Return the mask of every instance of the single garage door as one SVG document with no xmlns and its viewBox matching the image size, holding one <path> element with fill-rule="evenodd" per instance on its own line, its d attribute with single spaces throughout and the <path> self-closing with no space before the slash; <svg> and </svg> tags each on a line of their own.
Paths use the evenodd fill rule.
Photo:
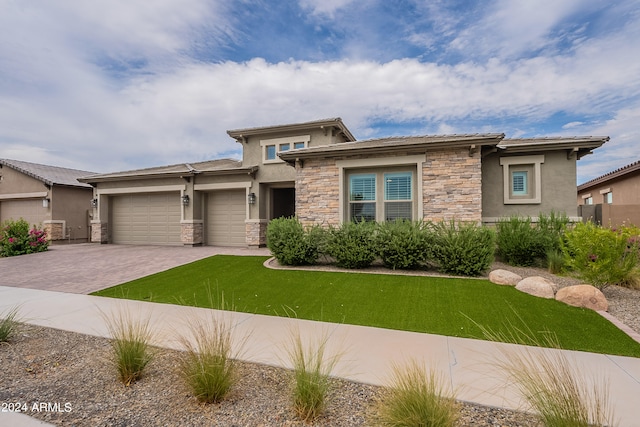
<svg viewBox="0 0 640 427">
<path fill-rule="evenodd" d="M 180 196 L 178 192 L 170 193 L 136 194 L 112 197 L 111 203 L 111 225 L 113 243 L 126 244 L 175 245 L 181 244 L 181 207 Z"/>
<path fill-rule="evenodd" d="M 29 200 L 5 200 L 0 202 L 0 223 L 1 223 L 7 220 L 17 220 L 21 218 L 25 219 L 29 224 L 30 226 L 37 225 L 38 227 L 42 227 L 42 223 L 46 218 L 47 208 L 42 207 L 42 199 L 31 199 Z"/>
<path fill-rule="evenodd" d="M 215 191 L 208 194 L 207 213 L 207 244 L 218 246 L 246 246 L 246 233 L 245 229 L 246 207 L 246 194 L 245 190 L 227 190 L 223 191 Z"/>
</svg>

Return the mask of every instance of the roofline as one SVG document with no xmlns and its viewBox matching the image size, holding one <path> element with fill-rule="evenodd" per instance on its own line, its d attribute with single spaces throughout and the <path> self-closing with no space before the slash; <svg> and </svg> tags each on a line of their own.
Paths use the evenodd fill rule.
<svg viewBox="0 0 640 427">
<path fill-rule="evenodd" d="M 410 152 L 421 152 L 430 151 L 443 148 L 471 148 L 474 146 L 495 146 L 504 138 L 504 134 L 485 134 L 481 135 L 445 135 L 432 137 L 428 136 L 418 137 L 399 138 L 395 142 L 393 138 L 387 138 L 359 141 L 346 144 L 333 145 L 288 151 L 279 153 L 280 158 L 290 163 L 294 162 L 298 159 L 317 158 L 341 156 L 347 153 L 351 155 L 364 154 L 382 154 L 395 153 L 400 149 L 404 149 Z M 389 145 L 385 146 L 359 146 L 359 144 L 378 140 L 389 140 Z M 434 138 L 437 140 L 431 140 L 427 141 L 423 138 Z M 451 140 L 452 137 L 458 137 L 459 140 Z"/>
<path fill-rule="evenodd" d="M 315 128 L 335 127 L 339 129 L 342 134 L 344 134 L 348 141 L 356 141 L 356 139 L 343 122 L 341 118 L 333 118 L 307 122 L 281 125 L 228 130 L 227 134 L 238 142 L 246 142 L 246 138 L 251 136 L 292 131 L 298 131 Z"/>
<path fill-rule="evenodd" d="M 512 139 L 505 139 L 502 144 L 497 144 L 499 149 L 509 153 L 521 153 L 539 151 L 558 151 L 562 150 L 566 151 L 568 157 L 575 153 L 577 161 L 587 155 L 591 154 L 594 149 L 598 148 L 611 139 L 607 136 L 587 136 L 585 137 L 556 137 L 534 138 Z M 509 141 L 520 142 L 514 145 L 509 145 Z"/>
<path fill-rule="evenodd" d="M 89 188 L 79 184 L 82 182 L 79 178 L 75 178 L 79 183 L 78 185 L 73 184 L 61 183 L 54 182 L 25 169 L 16 166 L 6 161 L 10 159 L 0 159 L 0 167 L 8 167 L 42 182 L 46 185 L 50 187 L 54 186 L 60 186 L 72 188 Z M 54 166 L 50 166 L 55 168 L 70 170 L 70 171 L 87 172 L 74 169 L 65 168 Z M 39 165 L 42 166 L 49 166 L 47 165 Z"/>
<path fill-rule="evenodd" d="M 130 174 L 120 174 L 116 176 L 104 174 L 104 175 L 89 176 L 80 178 L 78 180 L 85 183 L 92 184 L 104 182 L 127 181 L 134 179 L 146 179 L 182 177 L 189 177 L 197 175 L 230 175 L 253 174 L 260 168 L 257 166 L 249 166 L 251 167 L 233 168 L 210 170 L 197 170 L 192 168 L 187 171 L 161 172 L 153 173 L 154 172 L 139 174 L 132 173 Z"/>
<path fill-rule="evenodd" d="M 640 170 L 640 160 L 635 162 L 618 169 L 616 169 L 603 175 L 586 182 L 578 186 L 576 190 L 580 191 L 611 181 L 629 174 Z"/>
</svg>

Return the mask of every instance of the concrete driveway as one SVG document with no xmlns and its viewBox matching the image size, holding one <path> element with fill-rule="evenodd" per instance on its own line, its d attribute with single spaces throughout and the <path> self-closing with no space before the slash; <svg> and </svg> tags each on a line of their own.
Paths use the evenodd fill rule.
<svg viewBox="0 0 640 427">
<path fill-rule="evenodd" d="M 206 247 L 141 246 L 125 245 L 104 245 L 87 243 L 70 245 L 52 245 L 47 252 L 6 258 L 0 258 L 0 286 L 6 286 L 65 292 L 81 294 L 86 294 L 211 256 L 218 254 L 243 255 L 263 255 L 267 256 L 271 253 L 266 249 Z"/>
</svg>

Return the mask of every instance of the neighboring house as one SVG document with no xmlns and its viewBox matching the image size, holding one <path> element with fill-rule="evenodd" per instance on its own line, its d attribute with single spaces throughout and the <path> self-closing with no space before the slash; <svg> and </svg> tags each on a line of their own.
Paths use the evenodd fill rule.
<svg viewBox="0 0 640 427">
<path fill-rule="evenodd" d="M 92 242 L 111 243 L 261 246 L 266 243 L 266 226 L 272 218 L 296 215 L 305 224 L 337 225 L 344 221 L 365 219 L 381 221 L 394 219 L 457 220 L 489 223 L 513 214 L 536 216 L 541 212 L 561 211 L 576 219 L 575 203 L 576 161 L 607 141 L 609 137 L 517 139 L 504 139 L 504 134 L 483 134 L 405 137 L 357 141 L 339 118 L 297 124 L 232 130 L 227 133 L 243 146 L 243 161 L 225 159 L 90 176 L 80 179 L 95 186 L 94 195 L 97 206 L 92 224 Z"/>
<path fill-rule="evenodd" d="M 640 226 L 640 160 L 608 173 L 582 184 L 577 187 L 577 201 L 583 220 L 593 219 L 596 223 L 613 226 L 618 226 L 624 223 Z"/>
<path fill-rule="evenodd" d="M 92 190 L 90 185 L 79 182 L 77 178 L 91 174 L 90 172 L 0 158 L 0 221 L 24 219 L 31 225 L 36 225 L 46 230 L 49 239 L 55 241 L 62 240 L 78 242 L 87 242 L 89 237 L 89 213 Z"/>
</svg>

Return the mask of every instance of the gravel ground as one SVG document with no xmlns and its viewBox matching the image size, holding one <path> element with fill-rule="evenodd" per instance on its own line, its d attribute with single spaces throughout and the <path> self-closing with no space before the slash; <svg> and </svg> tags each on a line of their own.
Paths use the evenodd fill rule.
<svg viewBox="0 0 640 427">
<path fill-rule="evenodd" d="M 139 381 L 127 388 L 118 381 L 114 369 L 108 360 L 110 345 L 107 339 L 30 325 L 20 325 L 19 332 L 10 344 L 0 344 L 0 361 L 3 371 L 0 381 L 0 403 L 27 403 L 27 415 L 61 426 L 300 426 L 372 426 L 376 403 L 383 396 L 383 388 L 336 379 L 327 409 L 324 415 L 313 423 L 306 424 L 297 419 L 291 408 L 288 392 L 290 381 L 289 371 L 257 364 L 240 363 L 238 384 L 224 402 L 207 405 L 199 404 L 184 386 L 177 372 L 178 351 L 156 349 L 156 357 L 149 365 L 147 374 Z M 539 426 L 534 416 L 517 412 L 461 403 L 460 426 Z M 50 409 L 39 412 L 32 409 L 42 403 L 49 404 Z"/>
<path fill-rule="evenodd" d="M 220 403 L 208 405 L 199 404 L 184 386 L 177 372 L 178 351 L 158 349 L 145 377 L 128 388 L 120 384 L 108 359 L 110 347 L 107 339 L 30 325 L 20 325 L 18 335 L 8 344 L 0 344 L 0 363 L 3 373 L 0 377 L 0 404 L 27 403 L 27 415 L 58 425 L 73 426 L 282 426 L 361 426 L 372 425 L 376 404 L 384 395 L 384 388 L 335 379 L 329 406 L 323 416 L 310 425 L 297 419 L 291 408 L 288 392 L 290 383 L 289 371 L 263 365 L 240 363 L 239 382 L 227 399 Z M 534 416 L 518 412 L 461 403 L 461 416 L 458 426 L 521 426 L 534 427 L 540 425 Z M 604 291 L 610 303 L 610 313 L 640 333 L 640 291 L 611 286 Z M 504 268 L 517 273 L 524 277 L 538 275 L 549 278 L 562 287 L 580 283 L 577 279 L 555 276 L 539 268 L 517 268 L 496 262 L 492 268 Z M 49 404 L 50 408 L 39 412 L 32 409 L 35 402 Z M 370 272 L 378 271 L 379 267 L 371 267 Z M 336 269 L 325 266 L 315 268 Z M 427 271 L 417 274 L 434 274 Z"/>
</svg>

